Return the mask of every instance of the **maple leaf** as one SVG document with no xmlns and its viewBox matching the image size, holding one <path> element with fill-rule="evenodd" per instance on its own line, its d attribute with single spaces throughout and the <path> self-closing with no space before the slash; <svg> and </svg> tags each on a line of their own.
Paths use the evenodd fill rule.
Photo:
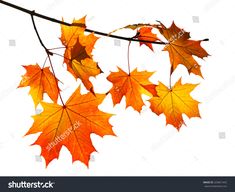
<svg viewBox="0 0 235 192">
<path fill-rule="evenodd" d="M 66 47 L 64 55 L 64 61 L 67 65 L 67 70 L 76 78 L 80 78 L 83 83 L 87 90 L 88 90 L 94 93 L 93 88 L 93 86 L 89 79 L 91 76 L 95 76 L 101 73 L 101 71 L 99 67 L 96 62 L 92 59 L 92 51 L 96 42 L 98 38 L 93 33 L 88 35 L 84 35 L 85 28 L 84 27 L 72 26 L 67 26 L 61 25 L 61 32 L 62 34 L 60 39 L 61 39 L 62 44 Z M 78 25 L 78 24 L 86 26 L 85 25 L 85 17 L 83 17 L 83 18 L 79 20 L 75 20 L 72 25 Z"/>
<path fill-rule="evenodd" d="M 60 39 L 63 45 L 67 48 L 73 47 L 76 43 L 79 36 L 79 35 L 84 33 L 86 27 L 85 22 L 86 16 L 85 16 L 78 20 L 73 20 L 73 22 L 71 26 L 61 25 L 61 37 Z"/>
<path fill-rule="evenodd" d="M 153 41 L 160 40 L 157 37 L 157 35 L 152 33 L 152 27 L 141 27 L 137 32 L 136 38 L 137 36 L 138 40 Z M 152 43 L 142 42 L 140 42 L 140 46 L 144 44 L 149 47 L 152 51 L 154 51 L 152 45 Z"/>
<path fill-rule="evenodd" d="M 92 34 L 90 34 L 83 39 L 83 45 L 79 42 L 79 38 L 76 44 L 75 45 L 71 50 L 71 56 L 69 62 L 68 64 L 67 62 L 67 70 L 76 78 L 80 78 L 86 88 L 90 91 L 93 92 L 93 86 L 89 79 L 92 75 L 94 77 L 97 75 L 101 73 L 101 71 L 99 67 L 96 62 L 92 59 L 92 57 L 91 53 L 94 45 L 97 38 Z"/>
<path fill-rule="evenodd" d="M 189 73 L 193 73 L 202 77 L 200 66 L 197 62 L 193 57 L 193 55 L 194 55 L 202 59 L 203 58 L 209 56 L 209 54 L 202 48 L 200 44 L 203 41 L 199 40 L 200 41 L 189 40 L 190 36 L 189 32 L 185 32 L 184 30 L 177 27 L 173 22 L 171 26 L 167 29 L 162 23 L 158 28 L 159 30 L 162 35 L 167 39 L 169 44 L 166 45 L 163 50 L 169 52 L 170 60 L 172 68 L 171 74 L 174 71 L 179 64 L 183 64 L 187 69 Z"/>
<path fill-rule="evenodd" d="M 71 50 L 75 45 L 78 41 L 80 35 L 84 33 L 86 27 L 85 20 L 86 16 L 85 16 L 78 20 L 73 20 L 72 26 L 68 26 L 64 25 L 61 24 L 61 35 L 60 39 L 62 43 L 65 47 L 64 59 L 64 63 L 69 64 L 71 56 Z M 78 26 L 81 25 L 81 27 Z"/>
<path fill-rule="evenodd" d="M 154 93 L 156 96 L 156 91 L 152 91 L 155 89 L 155 85 L 154 85 L 148 80 L 149 78 L 154 72 L 148 72 L 146 71 L 138 72 L 137 69 L 133 70 L 130 74 L 128 74 L 122 70 L 123 69 L 118 68 L 119 72 L 112 72 L 107 78 L 109 81 L 113 83 L 113 86 L 109 92 L 110 92 L 112 96 L 113 104 L 115 105 L 120 102 L 123 96 L 127 97 L 126 98 L 126 107 L 131 106 L 136 110 L 140 112 L 144 103 L 142 99 L 141 95 L 144 94 L 151 97 Z"/>
<path fill-rule="evenodd" d="M 97 36 L 96 37 L 94 33 L 92 33 L 88 35 L 81 34 L 79 37 L 79 40 L 81 44 L 81 45 L 85 46 L 85 49 L 87 53 L 91 58 L 92 56 L 92 52 L 94 48 L 94 46 L 96 42 L 99 38 Z"/>
<path fill-rule="evenodd" d="M 100 111 L 97 106 L 102 102 L 105 97 L 105 94 L 96 94 L 96 97 L 90 92 L 82 96 L 80 92 L 80 87 L 78 87 L 68 100 L 65 105 L 62 106 L 57 104 L 41 102 L 43 108 L 43 112 L 37 115 L 33 116 L 34 122 L 32 126 L 26 134 L 27 135 L 42 132 L 38 138 L 33 145 L 40 145 L 42 150 L 41 154 L 45 159 L 47 165 L 54 159 L 59 157 L 60 151 L 63 145 L 69 150 L 72 156 L 72 162 L 78 160 L 82 162 L 88 166 L 90 155 L 95 149 L 90 138 L 91 133 L 94 133 L 102 137 L 105 135 L 115 135 L 112 130 L 112 127 L 109 123 L 109 118 L 113 115 Z"/>
<path fill-rule="evenodd" d="M 52 101 L 56 103 L 58 98 L 59 91 L 60 91 L 58 87 L 58 81 L 54 76 L 50 70 L 49 67 L 42 68 L 37 64 L 35 65 L 22 66 L 26 69 L 26 74 L 22 76 L 22 79 L 18 87 L 18 88 L 23 87 L 30 86 L 30 90 L 29 94 L 31 95 L 35 105 L 35 108 L 39 103 L 39 102 L 43 100 L 43 93 L 47 93 L 48 95 L 52 100 Z"/>
<path fill-rule="evenodd" d="M 150 106 L 151 110 L 158 115 L 164 113 L 166 117 L 166 124 L 170 124 L 177 128 L 179 130 L 182 125 L 185 124 L 183 119 L 182 114 L 186 114 L 189 118 L 194 117 L 200 117 L 198 106 L 199 102 L 195 100 L 190 96 L 190 92 L 193 91 L 197 84 L 181 84 L 181 79 L 179 79 L 179 81 L 170 89 L 160 82 L 158 86 L 156 88 L 158 95 L 153 97 L 149 100 L 151 105 Z"/>
</svg>

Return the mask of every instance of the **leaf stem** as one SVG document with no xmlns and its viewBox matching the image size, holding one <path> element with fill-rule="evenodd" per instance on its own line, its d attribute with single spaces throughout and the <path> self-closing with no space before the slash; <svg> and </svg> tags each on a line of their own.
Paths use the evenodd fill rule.
<svg viewBox="0 0 235 192">
<path fill-rule="evenodd" d="M 79 26 L 74 24 L 73 24 L 58 20 L 54 18 L 46 16 L 46 15 L 41 14 L 37 13 L 33 10 L 33 11 L 30 10 L 14 4 L 1 0 L 0 1 L 0 3 L 12 8 L 16 9 L 20 11 L 32 15 L 30 16 L 35 16 L 45 20 L 49 21 L 63 25 L 70 26 Z M 86 32 L 95 33 L 95 34 L 112 38 L 114 38 L 129 41 L 133 41 L 149 43 L 156 44 L 164 45 L 168 43 L 162 42 L 151 41 L 135 39 L 133 38 L 120 36 L 102 32 L 86 28 L 85 30 Z M 81 27 L 80 25 L 79 27 Z"/>
<path fill-rule="evenodd" d="M 127 54 L 128 68 L 128 73 L 130 76 L 131 71 L 130 66 L 130 47 L 131 41 L 129 41 L 128 46 Z"/>
<path fill-rule="evenodd" d="M 47 55 L 48 53 L 48 57 L 51 69 L 52 69 L 52 72 L 54 76 L 55 82 L 57 80 L 53 66 L 52 62 L 50 57 L 52 56 L 50 55 L 49 54 L 48 52 Z M 59 93 L 58 91 L 59 95 L 62 105 L 65 106 L 64 102 L 61 95 L 60 90 Z M 57 83 L 56 84 L 59 91 L 59 87 Z"/>
<path fill-rule="evenodd" d="M 171 66 L 170 69 L 169 83 L 169 88 L 171 89 L 172 88 L 172 84 L 171 79 L 173 71 L 173 66 Z"/>
<path fill-rule="evenodd" d="M 71 60 L 69 58 L 65 57 L 62 55 L 58 53 L 54 52 L 52 52 L 54 56 L 55 55 L 61 57 L 65 59 Z"/>
<path fill-rule="evenodd" d="M 64 47 L 58 47 L 47 49 L 49 50 L 53 50 L 62 49 L 66 49 L 66 47 L 62 46 Z"/>
<path fill-rule="evenodd" d="M 42 67 L 43 69 L 47 61 L 48 57 L 49 56 L 47 56 Z"/>
</svg>

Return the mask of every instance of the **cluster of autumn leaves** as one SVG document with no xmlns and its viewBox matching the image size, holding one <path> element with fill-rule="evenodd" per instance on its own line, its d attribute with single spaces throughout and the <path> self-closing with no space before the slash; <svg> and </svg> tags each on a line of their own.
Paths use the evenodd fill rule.
<svg viewBox="0 0 235 192">
<path fill-rule="evenodd" d="M 59 82 L 54 72 L 52 63 L 47 67 L 41 67 L 37 64 L 33 65 L 24 66 L 26 73 L 22 77 L 19 87 L 31 86 L 29 94 L 31 94 L 36 108 L 40 103 L 43 108 L 43 112 L 33 116 L 34 122 L 26 135 L 37 133 L 41 133 L 34 144 L 41 146 L 41 154 L 45 159 L 47 165 L 54 159 L 59 157 L 60 151 L 63 145 L 70 151 L 73 161 L 79 160 L 88 166 L 90 155 L 95 149 L 90 138 L 91 132 L 100 136 L 109 135 L 115 135 L 109 120 L 112 115 L 99 110 L 98 107 L 103 101 L 107 94 L 96 94 L 89 79 L 96 76 L 102 72 L 97 63 L 93 58 L 92 51 L 98 38 L 93 32 L 86 36 L 85 32 L 86 26 L 85 21 L 85 17 L 73 21 L 72 26 L 61 25 L 61 42 L 65 48 L 64 59 L 67 69 L 76 79 L 80 79 L 88 91 L 86 94 L 80 94 L 80 85 L 65 103 L 60 95 Z M 184 122 L 182 114 L 186 114 L 189 118 L 194 117 L 200 117 L 198 106 L 199 102 L 193 99 L 190 94 L 197 85 L 191 84 L 181 84 L 181 79 L 173 86 L 167 86 L 160 82 L 156 85 L 148 80 L 153 74 L 153 72 L 133 70 L 128 73 L 119 68 L 117 72 L 111 72 L 107 78 L 113 85 L 110 91 L 114 105 L 119 104 L 125 95 L 126 107 L 130 106 L 137 111 L 140 112 L 144 104 L 142 95 L 149 96 L 150 107 L 152 111 L 158 115 L 163 113 L 166 117 L 166 123 L 172 125 L 179 130 Z M 193 55 L 203 58 L 209 55 L 200 45 L 201 41 L 197 41 L 189 40 L 189 33 L 177 27 L 174 23 L 167 29 L 162 23 L 154 25 L 147 25 L 143 24 L 131 25 L 124 27 L 138 31 L 133 39 L 158 42 L 163 42 L 152 32 L 152 28 L 156 28 L 167 41 L 163 50 L 168 51 L 171 65 L 171 75 L 180 63 L 184 65 L 190 73 L 201 76 L 200 66 L 193 57 Z M 43 101 L 43 97 L 45 93 L 50 97 L 53 102 L 49 103 Z M 140 45 L 146 45 L 153 51 L 152 42 L 140 42 Z M 72 126 L 72 132 L 68 134 L 63 134 Z M 79 128 L 73 128 L 75 122 L 79 122 Z M 53 147 L 48 150 L 48 145 L 54 143 Z M 59 99 L 62 104 L 57 104 Z"/>
</svg>

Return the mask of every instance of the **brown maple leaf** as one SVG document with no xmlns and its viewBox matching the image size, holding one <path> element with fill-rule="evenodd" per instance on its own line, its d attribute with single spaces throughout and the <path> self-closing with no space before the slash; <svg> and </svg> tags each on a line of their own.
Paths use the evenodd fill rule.
<svg viewBox="0 0 235 192">
<path fill-rule="evenodd" d="M 155 72 L 150 72 L 144 71 L 138 72 L 137 69 L 133 70 L 130 74 L 128 74 L 121 69 L 119 68 L 118 67 L 119 71 L 117 72 L 112 72 L 107 78 L 109 81 L 113 83 L 113 86 L 109 92 L 111 93 L 114 106 L 115 105 L 120 102 L 124 95 L 126 98 L 126 107 L 131 106 L 136 110 L 140 112 L 144 103 L 141 95 L 144 94 L 151 97 L 152 95 L 156 95 L 155 85 L 154 85 L 148 80 L 152 74 Z"/>
<path fill-rule="evenodd" d="M 76 78 L 80 78 L 83 83 L 87 90 L 88 90 L 94 93 L 93 88 L 93 86 L 89 79 L 90 77 L 94 77 L 99 74 L 101 73 L 101 71 L 99 67 L 95 61 L 92 58 L 91 51 L 92 53 L 92 47 L 97 39 L 96 38 L 92 38 L 93 34 L 92 34 L 88 36 L 90 37 L 85 37 L 86 40 L 83 40 L 83 45 L 79 42 L 79 38 L 75 45 L 71 50 L 71 55 L 68 63 L 67 64 L 67 70 Z M 91 37 L 90 39 L 88 38 Z"/>
<path fill-rule="evenodd" d="M 58 87 L 58 81 L 54 76 L 50 70 L 49 67 L 42 68 L 37 64 L 35 65 L 22 66 L 26 69 L 26 74 L 22 76 L 22 79 L 18 87 L 18 88 L 23 87 L 30 86 L 30 90 L 29 94 L 31 95 L 35 105 L 35 108 L 43 99 L 43 93 L 47 93 L 54 103 L 56 103 L 58 98 L 59 91 L 60 91 Z"/>
<path fill-rule="evenodd" d="M 185 32 L 184 30 L 177 27 L 173 22 L 171 26 L 167 28 L 162 24 L 159 25 L 158 28 L 161 34 L 168 40 L 168 44 L 165 46 L 163 50 L 169 52 L 170 60 L 172 68 L 171 73 L 175 70 L 178 65 L 180 64 L 184 65 L 187 69 L 189 73 L 193 73 L 202 77 L 200 66 L 197 62 L 193 57 L 193 55 L 194 55 L 202 59 L 203 58 L 208 56 L 209 54 L 202 48 L 200 44 L 203 41 L 199 40 L 200 41 L 189 40 L 190 36 L 189 32 Z"/>
<path fill-rule="evenodd" d="M 32 126 L 26 135 L 42 132 L 38 138 L 33 145 L 40 145 L 42 150 L 41 154 L 45 159 L 47 165 L 54 159 L 58 159 L 61 148 L 64 146 L 71 152 L 73 162 L 77 160 L 81 161 L 88 166 L 88 163 L 90 158 L 90 154 L 95 151 L 95 149 L 90 138 L 91 133 L 94 133 L 102 137 L 105 135 L 115 135 L 112 130 L 112 127 L 109 122 L 109 118 L 113 115 L 100 111 L 97 106 L 102 102 L 105 97 L 105 94 L 96 94 L 96 97 L 90 92 L 84 95 L 80 94 L 80 86 L 71 96 L 68 100 L 64 106 L 53 103 L 48 103 L 42 102 L 43 112 L 37 115 L 33 116 L 34 122 Z"/>
<path fill-rule="evenodd" d="M 187 115 L 189 118 L 194 117 L 200 117 L 198 106 L 199 102 L 195 100 L 190 96 L 190 92 L 193 91 L 197 84 L 181 84 L 181 79 L 179 79 L 179 81 L 170 89 L 160 82 L 158 86 L 156 88 L 158 95 L 153 97 L 149 100 L 151 105 L 150 106 L 151 110 L 158 115 L 164 113 L 166 117 L 166 123 L 169 124 L 173 125 L 175 127 L 179 130 L 182 125 L 185 124 L 182 115 L 183 114 Z"/>
</svg>

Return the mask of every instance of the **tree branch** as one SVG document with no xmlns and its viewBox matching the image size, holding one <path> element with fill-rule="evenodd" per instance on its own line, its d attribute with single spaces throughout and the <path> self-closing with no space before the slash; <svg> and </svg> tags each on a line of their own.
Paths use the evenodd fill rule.
<svg viewBox="0 0 235 192">
<path fill-rule="evenodd" d="M 33 14 L 31 14 L 31 17 L 33 25 L 35 31 L 39 41 L 41 45 L 45 50 L 47 54 L 52 55 L 54 54 L 50 52 L 44 44 L 39 34 L 35 23 Z"/>
<path fill-rule="evenodd" d="M 0 3 L 12 8 L 16 9 L 22 12 L 29 14 L 29 15 L 38 17 L 43 19 L 46 20 L 56 23 L 68 26 L 76 26 L 76 25 L 62 21 L 58 20 L 54 18 L 49 17 L 42 14 L 36 13 L 35 11 L 29 10 L 25 8 L 19 6 L 2 0 L 0 0 Z M 114 38 L 129 41 L 134 41 L 147 43 L 158 44 L 164 45 L 168 43 L 163 42 L 159 42 L 153 41 L 142 40 L 126 37 L 114 35 L 98 31 L 93 30 L 91 29 L 87 29 L 86 27 L 85 31 L 87 32 L 94 33 L 98 35 Z"/>
</svg>

